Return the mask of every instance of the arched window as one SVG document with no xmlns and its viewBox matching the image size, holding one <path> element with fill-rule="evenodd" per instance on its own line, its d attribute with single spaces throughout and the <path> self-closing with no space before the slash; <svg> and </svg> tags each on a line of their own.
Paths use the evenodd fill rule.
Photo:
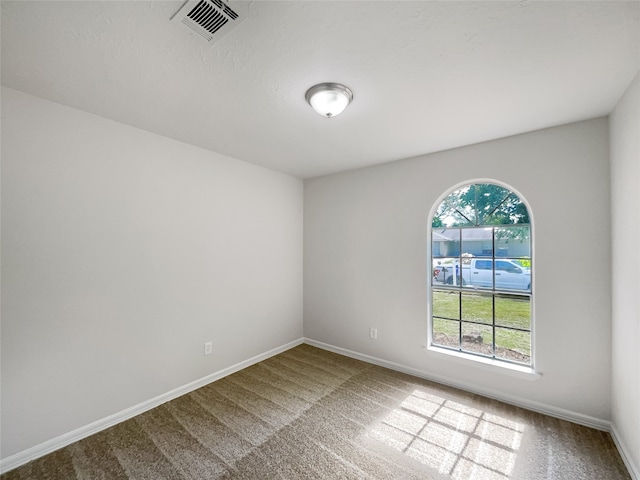
<svg viewBox="0 0 640 480">
<path fill-rule="evenodd" d="M 432 277 L 430 283 L 430 346 L 526 365 L 532 365 L 532 345 L 531 338 L 532 324 L 531 303 L 532 243 L 530 217 L 527 207 L 517 194 L 502 186 L 490 183 L 476 183 L 463 186 L 450 193 L 437 207 L 431 223 L 431 253 Z"/>
</svg>

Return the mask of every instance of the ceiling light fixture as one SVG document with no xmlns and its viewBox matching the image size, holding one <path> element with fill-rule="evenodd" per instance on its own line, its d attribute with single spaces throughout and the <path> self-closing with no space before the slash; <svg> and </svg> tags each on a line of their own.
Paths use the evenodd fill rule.
<svg viewBox="0 0 640 480">
<path fill-rule="evenodd" d="M 313 109 L 321 115 L 330 118 L 339 115 L 346 108 L 353 98 L 353 93 L 349 88 L 343 85 L 335 83 L 323 83 L 311 87 L 305 94 L 306 101 L 310 104 Z"/>
</svg>

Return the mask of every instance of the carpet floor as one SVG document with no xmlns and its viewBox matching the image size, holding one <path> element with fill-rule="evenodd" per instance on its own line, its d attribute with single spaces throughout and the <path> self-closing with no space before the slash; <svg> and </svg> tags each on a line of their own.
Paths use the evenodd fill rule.
<svg viewBox="0 0 640 480">
<path fill-rule="evenodd" d="M 170 479 L 208 480 L 223 479 L 422 479 L 449 480 L 630 479 L 627 471 L 608 433 L 584 427 L 305 345 L 300 345 L 117 425 L 2 475 L 1 480 L 34 479 L 68 480 L 119 479 L 153 480 Z"/>
</svg>

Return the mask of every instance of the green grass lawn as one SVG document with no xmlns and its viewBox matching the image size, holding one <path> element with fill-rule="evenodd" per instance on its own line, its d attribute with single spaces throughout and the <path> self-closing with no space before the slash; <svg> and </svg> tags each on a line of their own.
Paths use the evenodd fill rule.
<svg viewBox="0 0 640 480">
<path fill-rule="evenodd" d="M 501 347 L 519 352 L 524 355 L 530 356 L 531 352 L 530 330 L 531 326 L 530 301 L 528 297 L 496 297 L 494 302 L 492 295 L 482 295 L 474 292 L 464 293 L 433 290 L 434 338 L 440 334 L 445 335 L 448 342 L 458 342 L 460 325 L 459 320 L 463 320 L 462 326 L 463 334 L 481 334 L 484 344 L 491 344 L 493 333 L 493 320 L 495 308 L 495 339 L 496 347 Z M 476 352 L 476 346 L 470 345 L 463 345 L 463 349 L 469 349 Z M 523 329 L 528 331 L 511 330 L 499 327 L 511 327 Z M 467 323 L 463 321 L 480 322 L 481 326 L 475 323 Z"/>
</svg>

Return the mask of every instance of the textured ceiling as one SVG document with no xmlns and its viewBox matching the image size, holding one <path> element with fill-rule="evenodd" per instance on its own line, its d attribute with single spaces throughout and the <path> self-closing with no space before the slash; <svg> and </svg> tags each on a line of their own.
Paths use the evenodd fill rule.
<svg viewBox="0 0 640 480">
<path fill-rule="evenodd" d="M 589 1 L 507 2 L 263 1 L 249 2 L 247 19 L 213 45 L 206 44 L 170 18 L 182 6 L 183 1 L 90 1 L 2 1 L 1 32 L 3 85 L 230 156 L 304 178 L 410 157 L 608 114 L 640 68 L 640 2 Z M 344 83 L 354 91 L 354 101 L 341 116 L 327 120 L 312 111 L 303 98 L 311 85 L 327 81 Z"/>
</svg>

